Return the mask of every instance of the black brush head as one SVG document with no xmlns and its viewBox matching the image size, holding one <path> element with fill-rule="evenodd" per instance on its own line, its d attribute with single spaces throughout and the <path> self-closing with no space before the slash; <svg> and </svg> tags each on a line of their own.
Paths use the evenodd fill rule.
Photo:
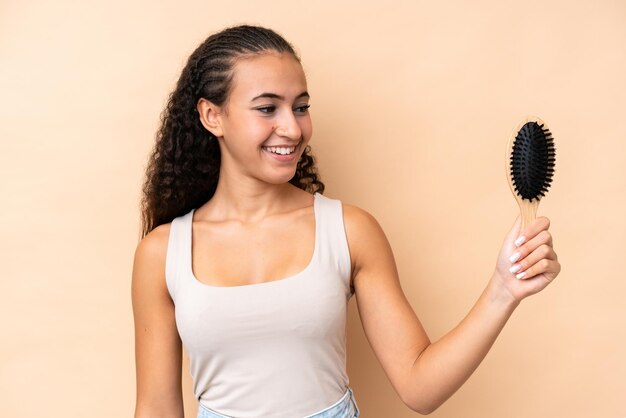
<svg viewBox="0 0 626 418">
<path fill-rule="evenodd" d="M 526 122 L 518 132 L 514 142 L 510 160 L 511 176 L 514 188 L 518 195 L 527 200 L 540 199 L 548 189 L 552 181 L 555 163 L 555 149 L 553 139 L 548 129 L 536 122 Z"/>
</svg>

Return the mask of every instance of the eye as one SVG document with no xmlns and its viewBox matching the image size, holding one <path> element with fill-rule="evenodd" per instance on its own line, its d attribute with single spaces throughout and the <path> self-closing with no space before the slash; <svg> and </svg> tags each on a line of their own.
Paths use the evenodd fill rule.
<svg viewBox="0 0 626 418">
<path fill-rule="evenodd" d="M 272 105 L 270 106 L 265 106 L 257 108 L 255 108 L 259 111 L 263 113 L 267 113 L 268 114 L 274 112 L 276 108 L 276 107 Z"/>
<path fill-rule="evenodd" d="M 299 106 L 294 109 L 297 112 L 302 113 L 306 113 L 309 108 L 310 108 L 310 104 L 305 105 Z"/>
</svg>

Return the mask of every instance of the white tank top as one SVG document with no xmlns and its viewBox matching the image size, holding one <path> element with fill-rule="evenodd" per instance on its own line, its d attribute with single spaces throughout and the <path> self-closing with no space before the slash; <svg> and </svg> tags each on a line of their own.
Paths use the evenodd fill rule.
<svg viewBox="0 0 626 418">
<path fill-rule="evenodd" d="M 175 218 L 171 223 L 166 262 L 166 284 L 175 306 L 176 325 L 183 344 L 188 353 L 195 397 L 203 405 L 221 414 L 239 418 L 285 418 L 304 417 L 322 410 L 340 400 L 348 388 L 349 381 L 346 370 L 346 338 L 347 306 L 352 293 L 350 287 L 351 262 L 343 221 L 341 201 L 315 193 L 313 209 L 315 216 L 315 246 L 311 262 L 299 273 L 279 280 L 242 286 L 210 286 L 199 281 L 193 276 L 191 260 L 191 242 L 193 209 L 185 215 Z"/>
</svg>

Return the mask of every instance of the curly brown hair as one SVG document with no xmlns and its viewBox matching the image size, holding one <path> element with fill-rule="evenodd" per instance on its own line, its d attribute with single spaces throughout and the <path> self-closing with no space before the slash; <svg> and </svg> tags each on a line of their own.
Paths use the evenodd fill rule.
<svg viewBox="0 0 626 418">
<path fill-rule="evenodd" d="M 160 126 L 156 134 L 156 141 L 147 165 L 141 205 L 142 225 L 142 238 L 159 225 L 167 223 L 208 201 L 214 195 L 218 182 L 221 157 L 217 139 L 200 123 L 197 104 L 201 97 L 219 106 L 227 102 L 232 80 L 233 68 L 237 58 L 269 52 L 290 53 L 300 62 L 299 57 L 292 46 L 281 36 L 272 30 L 257 26 L 241 25 L 228 28 L 212 35 L 202 42 L 190 56 L 162 113 Z M 297 165 L 296 171 L 289 183 L 310 193 L 323 193 L 324 187 L 317 170 L 311 148 L 307 145 Z"/>
</svg>

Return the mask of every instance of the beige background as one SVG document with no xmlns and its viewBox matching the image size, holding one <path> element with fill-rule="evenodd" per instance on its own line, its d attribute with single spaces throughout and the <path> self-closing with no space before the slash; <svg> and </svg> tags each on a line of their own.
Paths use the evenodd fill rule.
<svg viewBox="0 0 626 418">
<path fill-rule="evenodd" d="M 557 281 L 543 292 L 523 302 L 478 370 L 433 417 L 626 417 L 626 324 L 624 264 L 626 228 L 626 124 L 626 1 L 393 1 L 389 2 L 205 1 L 112 1 L 102 2 L 1 0 L 0 5 L 0 162 L 2 254 L 0 321 L 0 417 L 130 417 L 134 407 L 135 386 L 130 274 L 139 232 L 138 200 L 145 167 L 160 113 L 189 53 L 210 33 L 231 24 L 258 23 L 277 29 L 300 50 L 308 77 L 314 124 L 313 146 L 328 195 L 367 209 L 380 221 L 394 249 L 403 289 L 434 341 L 463 318 L 487 282 L 503 239 L 518 211 L 505 179 L 503 154 L 512 128 L 527 114 L 540 115 L 552 130 L 557 144 L 557 172 L 550 192 L 540 205 L 539 214 L 548 216 L 563 270 Z M 349 310 L 348 373 L 364 418 L 416 416 L 397 397 L 365 339 L 353 298 Z M 195 416 L 195 405 L 185 368 L 185 393 L 188 416 Z"/>
</svg>

